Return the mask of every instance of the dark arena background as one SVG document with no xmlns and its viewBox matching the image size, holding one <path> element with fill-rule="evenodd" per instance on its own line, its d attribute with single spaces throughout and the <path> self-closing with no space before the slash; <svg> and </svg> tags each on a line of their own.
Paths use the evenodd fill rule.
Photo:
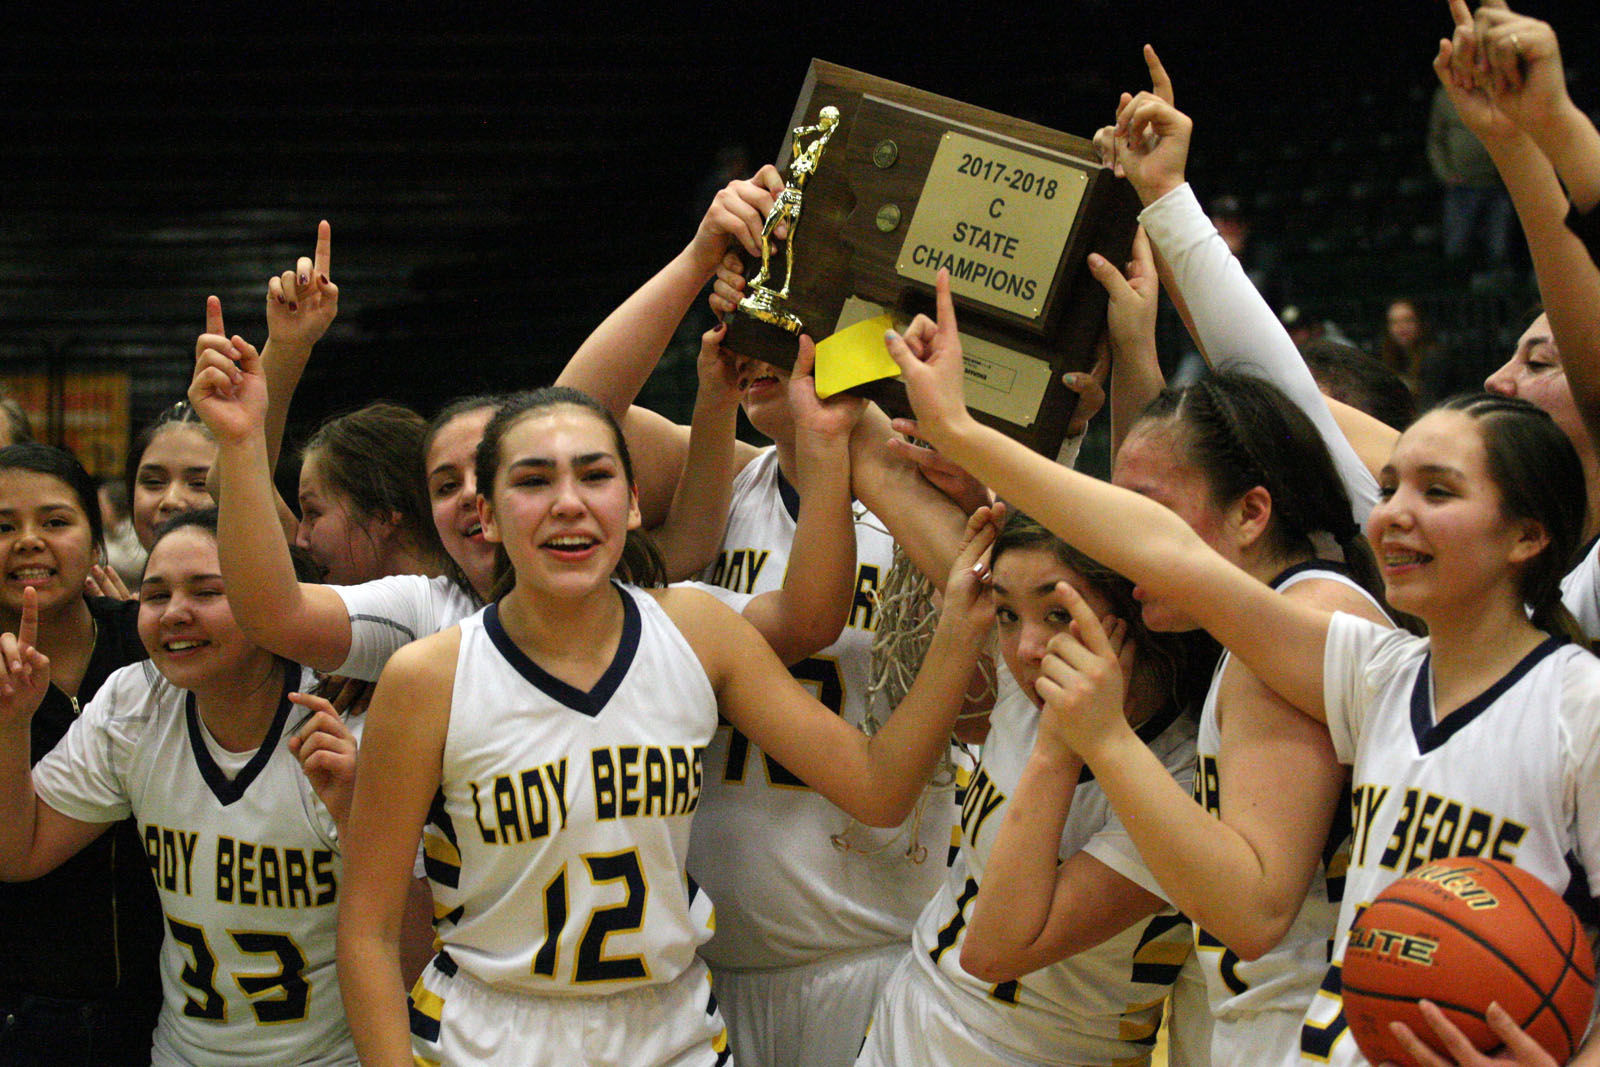
<svg viewBox="0 0 1600 1067">
<path fill-rule="evenodd" d="M 229 330 L 262 342 L 264 280 L 310 252 L 317 219 L 331 219 L 342 309 L 293 402 L 292 440 L 327 415 L 385 396 L 430 413 L 456 394 L 547 384 L 593 325 L 687 242 L 714 189 L 776 152 L 809 58 L 815 56 L 1086 136 L 1110 118 L 1119 90 L 1145 86 L 1139 44 L 1154 43 L 1177 83 L 1178 104 L 1196 120 L 1190 175 L 1202 200 L 1234 195 L 1291 283 L 1286 302 L 1333 322 L 1370 351 L 1390 296 L 1414 296 L 1461 360 L 1497 365 L 1535 294 L 1523 251 L 1502 271 L 1446 262 L 1440 250 L 1440 189 L 1423 154 L 1437 41 L 1451 26 L 1444 0 L 1331 4 L 1059 1 L 1041 4 L 785 4 L 693 7 L 214 5 L 181 9 L 115 5 L 0 14 L 0 373 L 56 441 L 75 435 L 97 475 L 117 474 L 129 434 L 184 392 L 207 293 L 221 295 Z M 1591 4 L 1540 2 L 1525 9 L 1554 23 L 1579 105 L 1594 107 L 1600 38 Z M 685 325 L 644 401 L 683 418 L 692 395 L 694 339 L 710 316 Z"/>
</svg>

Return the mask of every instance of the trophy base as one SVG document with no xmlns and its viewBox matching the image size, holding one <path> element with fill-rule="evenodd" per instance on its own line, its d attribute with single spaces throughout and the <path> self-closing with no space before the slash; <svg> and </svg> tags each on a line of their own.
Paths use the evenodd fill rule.
<svg viewBox="0 0 1600 1067">
<path fill-rule="evenodd" d="M 804 324 L 798 317 L 783 309 L 784 297 L 775 291 L 762 287 L 756 287 L 750 294 L 740 301 L 738 307 L 741 312 L 757 320 L 782 329 L 797 336 L 802 331 Z"/>
<path fill-rule="evenodd" d="M 721 344 L 729 351 L 787 370 L 793 365 L 798 351 L 798 336 L 805 328 L 801 319 L 776 304 L 783 299 L 771 290 L 757 289 L 739 303 L 725 319 L 727 329 Z"/>
</svg>

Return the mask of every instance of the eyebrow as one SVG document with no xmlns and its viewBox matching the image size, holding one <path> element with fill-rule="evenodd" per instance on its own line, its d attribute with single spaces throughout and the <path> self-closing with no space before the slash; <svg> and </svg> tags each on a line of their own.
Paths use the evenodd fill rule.
<svg viewBox="0 0 1600 1067">
<path fill-rule="evenodd" d="M 1458 478 L 1465 478 L 1463 470 L 1444 464 L 1420 464 L 1414 469 L 1419 473 L 1430 475 L 1443 475 Z M 1399 475 L 1394 466 L 1390 464 L 1384 466 L 1378 473 L 1379 479 L 1397 479 Z"/>
<path fill-rule="evenodd" d="M 213 581 L 223 581 L 223 576 L 219 573 L 198 573 L 181 578 L 179 584 L 195 584 Z M 159 575 L 145 577 L 140 583 L 141 587 L 152 585 L 164 586 L 170 584 L 166 577 Z"/>
<path fill-rule="evenodd" d="M 209 465 L 191 465 L 186 467 L 178 468 L 183 474 L 206 474 L 211 469 Z M 165 465 L 153 463 L 141 463 L 137 470 L 142 473 L 147 471 L 156 472 L 163 472 L 168 469 Z"/>
<path fill-rule="evenodd" d="M 551 458 L 543 457 L 527 457 L 513 461 L 509 466 L 514 469 L 531 467 L 542 469 L 550 469 L 557 466 L 557 461 Z M 573 456 L 570 461 L 572 466 L 582 466 L 608 459 L 615 458 L 613 453 L 601 451 Z"/>
<path fill-rule="evenodd" d="M 1049 581 L 1034 587 L 1029 591 L 1032 596 L 1039 597 L 1050 595 L 1056 590 L 1057 581 Z M 997 583 L 991 583 L 991 591 L 997 595 L 1004 597 L 1012 595 L 1007 588 Z"/>
<path fill-rule="evenodd" d="M 75 513 L 79 510 L 74 504 L 65 501 L 49 502 L 38 505 L 31 510 L 38 512 L 66 511 Z M 14 515 L 30 509 L 0 506 L 0 515 Z"/>
</svg>

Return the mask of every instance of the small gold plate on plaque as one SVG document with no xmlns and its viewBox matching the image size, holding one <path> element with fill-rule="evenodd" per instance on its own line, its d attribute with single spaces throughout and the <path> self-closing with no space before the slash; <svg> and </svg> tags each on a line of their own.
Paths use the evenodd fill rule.
<svg viewBox="0 0 1600 1067">
<path fill-rule="evenodd" d="M 932 286 L 939 268 L 949 268 L 953 293 L 1032 320 L 1040 315 L 1087 187 L 1089 171 L 1025 151 L 951 131 L 942 136 L 896 263 L 897 274 Z"/>
</svg>

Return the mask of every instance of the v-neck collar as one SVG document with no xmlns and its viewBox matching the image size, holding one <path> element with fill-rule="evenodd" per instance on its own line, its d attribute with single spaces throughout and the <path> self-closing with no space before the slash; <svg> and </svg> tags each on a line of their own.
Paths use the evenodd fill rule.
<svg viewBox="0 0 1600 1067">
<path fill-rule="evenodd" d="M 1165 705 L 1134 729 L 1137 737 L 1147 746 L 1157 740 L 1165 730 L 1177 720 L 1184 710 L 1182 705 L 1174 701 Z M 1080 771 L 1079 785 L 1094 781 L 1094 774 L 1086 763 Z"/>
<path fill-rule="evenodd" d="M 195 697 L 192 692 L 185 692 L 185 707 L 188 735 L 193 755 L 202 777 L 220 804 L 228 806 L 240 799 L 269 762 L 280 741 L 292 705 L 287 695 L 295 690 L 301 678 L 301 668 L 296 664 L 285 662 L 283 666 L 284 674 L 279 704 L 267 733 L 259 748 L 238 775 L 231 779 L 220 768 L 206 743 L 202 732 L 204 728 L 197 713 Z"/>
<path fill-rule="evenodd" d="M 498 601 L 485 607 L 484 627 L 492 643 L 511 666 L 529 682 L 552 699 L 590 718 L 597 717 L 617 690 L 631 667 L 638 649 L 642 628 L 640 611 L 632 596 L 613 582 L 613 588 L 621 599 L 624 615 L 621 637 L 613 660 L 591 690 L 585 692 L 552 675 L 537 664 L 510 638 L 498 616 Z"/>
<path fill-rule="evenodd" d="M 1431 651 L 1424 656 L 1413 684 L 1411 703 L 1411 722 L 1419 754 L 1428 754 L 1441 746 L 1485 711 L 1544 658 L 1567 642 L 1551 635 L 1529 652 L 1508 672 L 1485 690 L 1440 721 L 1435 722 L 1431 668 Z"/>
<path fill-rule="evenodd" d="M 1275 590 L 1281 590 L 1288 581 L 1295 576 L 1308 571 L 1326 571 L 1335 573 L 1350 578 L 1350 572 L 1347 566 L 1339 562 L 1318 558 L 1312 558 L 1290 566 L 1279 572 L 1268 584 Z"/>
</svg>

